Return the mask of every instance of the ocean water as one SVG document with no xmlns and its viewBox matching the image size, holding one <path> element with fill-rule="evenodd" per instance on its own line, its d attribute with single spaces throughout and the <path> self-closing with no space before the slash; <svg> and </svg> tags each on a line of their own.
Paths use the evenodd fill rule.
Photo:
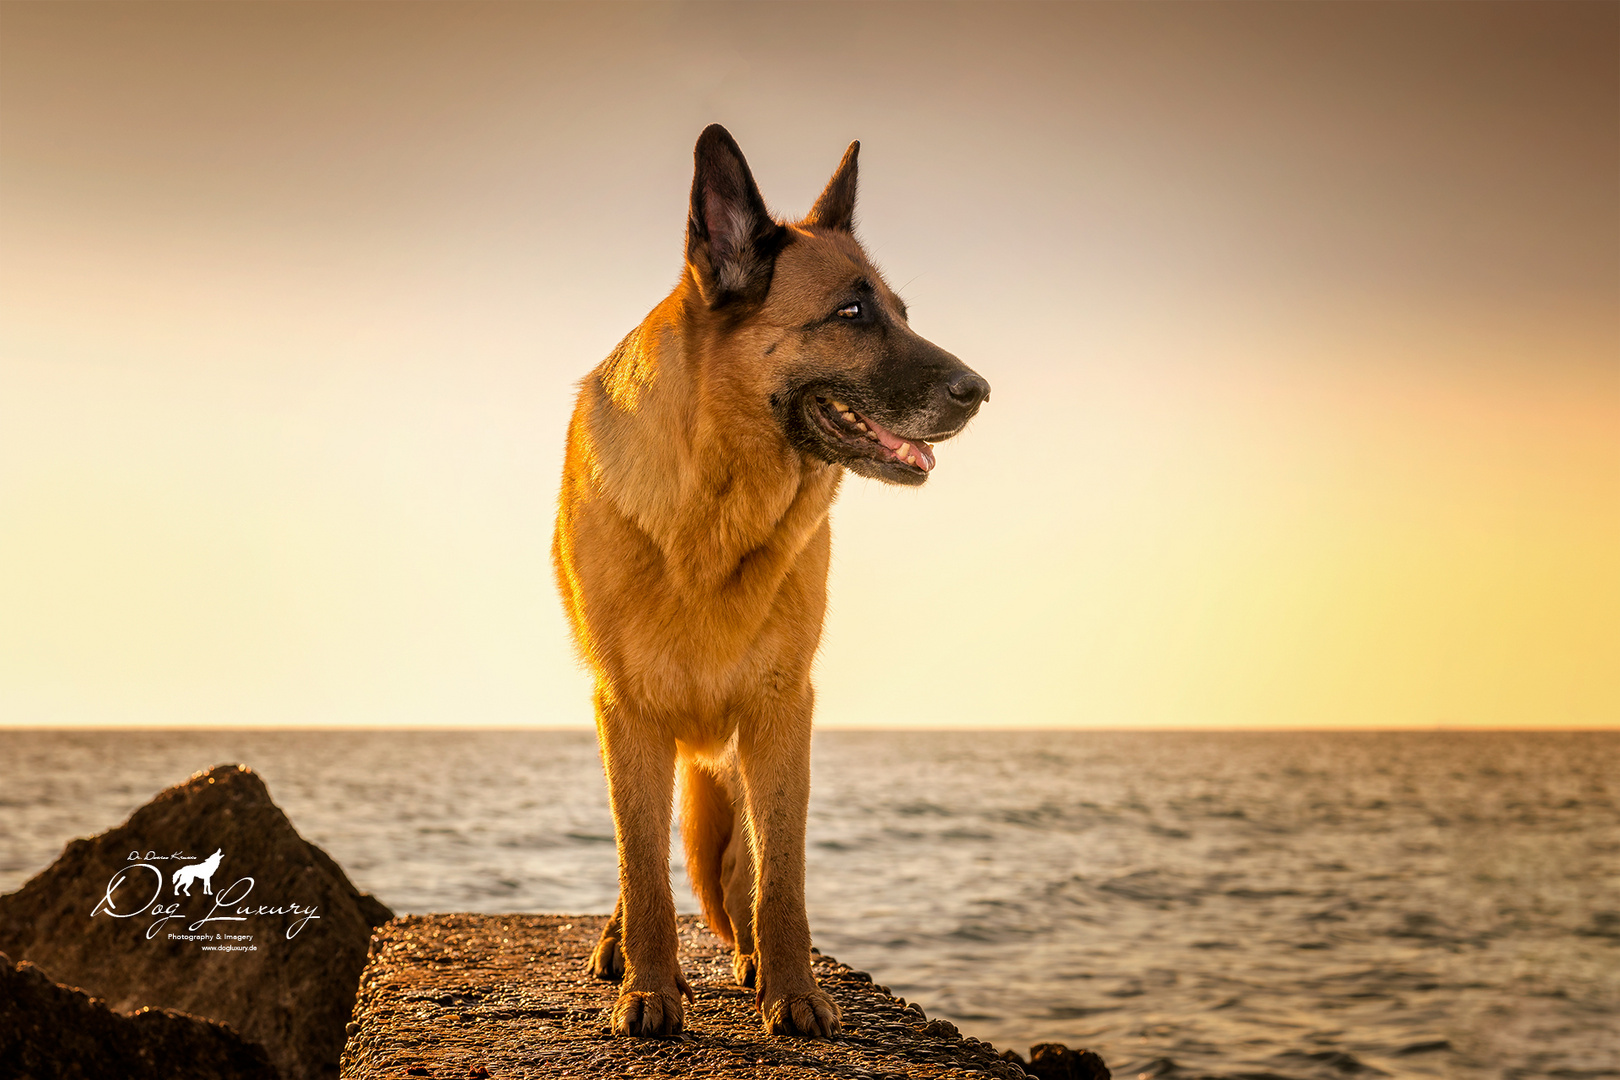
<svg viewBox="0 0 1620 1080">
<path fill-rule="evenodd" d="M 816 736 L 808 863 L 810 919 L 818 946 L 973 1035 L 1022 1051 L 1037 1041 L 1096 1048 L 1121 1078 L 1620 1077 L 1620 733 L 833 733 Z M 402 913 L 444 910 L 607 912 L 617 883 L 612 828 L 593 737 L 589 732 L 0 731 L 0 892 L 14 889 L 51 862 L 69 839 L 112 827 L 163 787 L 211 764 L 242 761 L 258 770 L 299 831 L 334 855 L 356 883 Z M 678 868 L 675 893 L 681 910 L 696 910 Z"/>
</svg>

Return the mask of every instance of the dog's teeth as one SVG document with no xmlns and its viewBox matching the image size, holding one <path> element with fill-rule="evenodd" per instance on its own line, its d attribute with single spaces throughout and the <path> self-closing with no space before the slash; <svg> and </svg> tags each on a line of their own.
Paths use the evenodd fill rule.
<svg viewBox="0 0 1620 1080">
<path fill-rule="evenodd" d="M 844 420 L 851 423 L 855 423 L 855 417 L 852 412 L 845 411 L 842 414 Z"/>
<path fill-rule="evenodd" d="M 836 399 L 832 399 L 831 403 L 835 410 L 841 413 L 848 411 L 846 405 Z"/>
<path fill-rule="evenodd" d="M 868 426 L 860 422 L 856 422 L 856 427 L 863 432 L 869 432 Z"/>
<path fill-rule="evenodd" d="M 895 452 L 897 458 L 904 460 L 911 451 L 911 447 L 909 443 L 903 442 Z"/>
</svg>

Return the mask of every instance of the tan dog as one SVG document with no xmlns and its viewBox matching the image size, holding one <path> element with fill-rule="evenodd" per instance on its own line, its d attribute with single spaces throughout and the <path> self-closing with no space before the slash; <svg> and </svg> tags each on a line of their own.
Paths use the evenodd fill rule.
<svg viewBox="0 0 1620 1080">
<path fill-rule="evenodd" d="M 679 770 L 682 832 L 690 877 L 711 929 L 734 945 L 737 981 L 753 985 L 767 1032 L 829 1037 L 840 1032 L 839 1009 L 813 978 L 803 889 L 812 705 L 811 666 L 822 626 L 829 555 L 828 513 L 844 469 L 898 484 L 921 485 L 935 464 L 930 442 L 957 434 L 988 397 L 989 385 L 959 361 L 910 331 L 904 307 L 852 236 L 858 144 L 852 144 L 808 217 L 792 225 L 771 218 L 738 145 L 715 124 L 697 142 L 684 272 L 678 285 L 582 384 L 569 432 L 552 558 L 580 650 L 594 671 L 596 718 L 615 822 L 620 866 L 619 902 L 589 964 L 598 977 L 623 979 L 612 1028 L 625 1035 L 664 1036 L 680 1033 L 689 986 L 679 967 L 668 846 L 674 779 Z"/>
</svg>

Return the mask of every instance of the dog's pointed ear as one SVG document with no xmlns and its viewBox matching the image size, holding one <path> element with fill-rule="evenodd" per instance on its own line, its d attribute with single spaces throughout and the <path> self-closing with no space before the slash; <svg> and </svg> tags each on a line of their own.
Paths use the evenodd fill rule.
<svg viewBox="0 0 1620 1080">
<path fill-rule="evenodd" d="M 740 148 L 726 129 L 716 123 L 703 130 L 694 149 L 695 166 L 688 225 L 687 258 L 705 301 L 713 308 L 733 300 L 762 301 L 768 291 L 776 254 L 785 240 L 786 230 L 771 217 Z"/>
<path fill-rule="evenodd" d="M 856 141 L 851 143 L 834 173 L 805 220 L 805 225 L 826 227 L 852 231 L 857 189 L 857 160 L 860 143 Z"/>
</svg>

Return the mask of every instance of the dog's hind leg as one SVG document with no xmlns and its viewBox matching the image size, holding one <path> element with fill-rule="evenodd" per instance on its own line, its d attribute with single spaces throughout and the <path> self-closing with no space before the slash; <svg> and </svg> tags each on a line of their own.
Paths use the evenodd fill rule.
<svg viewBox="0 0 1620 1080">
<path fill-rule="evenodd" d="M 722 878 L 724 886 L 724 904 L 734 937 L 733 973 L 736 983 L 751 987 L 755 985 L 757 972 L 756 946 L 754 936 L 754 894 L 755 878 L 751 836 L 745 808 L 738 807 L 733 832 L 722 858 Z"/>
<path fill-rule="evenodd" d="M 757 864 L 755 898 L 756 1000 L 768 1033 L 828 1038 L 841 1031 L 840 1011 L 833 999 L 818 986 L 811 969 L 810 937 L 804 899 L 805 838 L 808 804 L 812 691 L 807 683 L 795 691 L 767 696 L 756 704 L 757 711 L 740 725 L 738 747 Z"/>
<path fill-rule="evenodd" d="M 678 764 L 680 803 L 680 824 L 688 877 L 711 931 L 728 944 L 734 944 L 733 928 L 725 910 L 723 859 L 734 827 L 732 798 L 724 783 L 710 767 L 684 754 Z"/>
<path fill-rule="evenodd" d="M 688 875 L 712 931 L 725 942 L 734 946 L 733 969 L 737 983 L 754 985 L 753 875 L 745 813 L 734 794 L 741 784 L 733 763 L 708 764 L 686 757 L 680 762 L 681 824 Z"/>
<path fill-rule="evenodd" d="M 656 721 L 638 716 L 614 699 L 604 686 L 597 694 L 597 723 L 614 818 L 620 870 L 619 915 L 624 972 L 620 995 L 613 1009 L 612 1028 L 616 1034 L 636 1036 L 674 1036 L 683 1028 L 682 995 L 693 996 L 678 964 L 675 909 L 669 879 L 669 834 L 672 815 L 675 743 Z"/>
<path fill-rule="evenodd" d="M 587 963 L 587 971 L 596 978 L 611 981 L 620 981 L 624 972 L 624 957 L 621 944 L 622 932 L 622 898 L 616 901 L 611 919 L 604 927 L 601 935 Z"/>
</svg>

